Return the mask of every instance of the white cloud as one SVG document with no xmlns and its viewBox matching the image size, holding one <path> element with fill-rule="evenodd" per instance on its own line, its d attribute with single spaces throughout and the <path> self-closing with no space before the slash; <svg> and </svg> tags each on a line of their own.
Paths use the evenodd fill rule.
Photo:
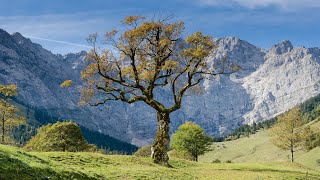
<svg viewBox="0 0 320 180">
<path fill-rule="evenodd" d="M 253 9 L 257 8 L 273 6 L 278 7 L 282 9 L 289 10 L 293 10 L 309 8 L 316 8 L 320 7 L 320 0 L 228 0 L 196 0 L 199 2 L 204 5 L 219 6 L 240 6 Z"/>
</svg>

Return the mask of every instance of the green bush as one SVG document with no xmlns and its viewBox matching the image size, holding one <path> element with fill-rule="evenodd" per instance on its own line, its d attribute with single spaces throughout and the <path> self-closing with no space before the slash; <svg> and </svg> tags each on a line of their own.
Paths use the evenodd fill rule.
<svg viewBox="0 0 320 180">
<path fill-rule="evenodd" d="M 220 163 L 222 162 L 218 159 L 216 159 L 211 162 L 213 163 Z"/>
<path fill-rule="evenodd" d="M 137 150 L 134 154 L 135 156 L 140 157 L 150 157 L 151 155 L 151 145 L 146 145 L 148 146 L 143 146 Z"/>
<path fill-rule="evenodd" d="M 204 129 L 197 125 L 191 122 L 187 122 L 181 125 L 180 125 L 178 129 L 172 136 L 171 148 L 183 155 L 187 154 L 191 157 L 193 161 L 198 161 L 198 156 L 202 155 L 206 152 L 207 152 L 213 149 L 211 149 L 211 144 L 212 138 L 205 133 Z"/>
<path fill-rule="evenodd" d="M 54 124 L 49 124 L 45 126 L 40 127 L 37 134 L 26 144 L 24 148 L 31 151 L 42 151 L 46 152 L 51 151 L 65 151 L 72 152 L 87 151 L 92 152 L 97 150 L 96 146 L 88 143 L 84 138 L 78 125 L 72 122 L 58 122 Z"/>
</svg>

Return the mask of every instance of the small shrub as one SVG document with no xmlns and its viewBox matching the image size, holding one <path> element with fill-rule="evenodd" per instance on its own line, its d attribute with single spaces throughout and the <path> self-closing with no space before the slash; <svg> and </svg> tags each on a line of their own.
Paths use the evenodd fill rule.
<svg viewBox="0 0 320 180">
<path fill-rule="evenodd" d="M 146 145 L 148 146 L 143 146 L 137 150 L 134 154 L 135 156 L 140 157 L 150 157 L 151 155 L 151 145 Z"/>
<path fill-rule="evenodd" d="M 316 161 L 318 165 L 319 167 L 320 165 L 320 159 L 317 159 Z"/>
<path fill-rule="evenodd" d="M 213 163 L 220 163 L 222 162 L 218 159 L 216 159 L 211 162 Z"/>
<path fill-rule="evenodd" d="M 228 160 L 224 163 L 232 163 L 232 161 L 230 160 Z"/>
<path fill-rule="evenodd" d="M 62 151 L 75 152 L 82 151 L 93 152 L 97 151 L 96 145 L 88 144 L 84 138 L 81 131 L 79 126 L 72 122 L 58 122 L 54 124 L 49 124 L 45 126 L 40 127 L 37 134 L 26 144 L 24 148 L 28 150 L 35 151 L 42 151 L 46 152 L 51 151 Z"/>
</svg>

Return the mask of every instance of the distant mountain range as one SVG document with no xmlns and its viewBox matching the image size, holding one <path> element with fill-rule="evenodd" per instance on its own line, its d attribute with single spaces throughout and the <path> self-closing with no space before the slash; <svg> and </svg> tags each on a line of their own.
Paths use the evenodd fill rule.
<svg viewBox="0 0 320 180">
<path fill-rule="evenodd" d="M 232 62 L 241 66 L 241 71 L 228 76 L 212 77 L 204 81 L 202 85 L 205 90 L 203 94 L 189 96 L 184 99 L 182 109 L 172 114 L 172 130 L 176 129 L 180 124 L 188 120 L 193 121 L 200 125 L 211 135 L 227 133 L 244 123 L 251 123 L 271 118 L 320 93 L 320 48 L 294 48 L 289 41 L 283 41 L 266 51 L 247 42 L 234 37 L 216 39 L 217 48 L 209 59 L 210 63 L 225 56 Z M 156 131 L 156 115 L 154 111 L 142 103 L 128 105 L 121 102 L 112 102 L 100 107 L 79 107 L 78 104 L 81 86 L 80 73 L 85 64 L 86 52 L 63 55 L 56 55 L 27 39 L 18 33 L 10 34 L 0 28 L 0 84 L 7 84 L 12 83 L 17 84 L 19 91 L 18 100 L 37 108 L 50 112 L 53 116 L 75 121 L 83 126 L 112 136 L 116 138 L 139 146 L 151 143 Z M 71 88 L 61 89 L 60 84 L 67 79 L 73 80 L 74 84 Z M 165 93 L 158 97 L 161 101 L 170 103 L 169 95 Z"/>
</svg>

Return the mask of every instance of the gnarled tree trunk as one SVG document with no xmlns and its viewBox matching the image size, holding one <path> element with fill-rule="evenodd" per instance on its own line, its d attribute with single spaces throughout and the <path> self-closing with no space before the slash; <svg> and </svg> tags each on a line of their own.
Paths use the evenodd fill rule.
<svg viewBox="0 0 320 180">
<path fill-rule="evenodd" d="M 169 158 L 167 152 L 169 145 L 170 141 L 169 130 L 170 119 L 169 115 L 171 115 L 167 112 L 157 112 L 157 115 L 158 125 L 156 137 L 155 137 L 153 145 L 151 149 L 152 153 L 152 157 L 155 163 L 160 164 L 167 166 L 170 166 L 168 162 Z"/>
</svg>

